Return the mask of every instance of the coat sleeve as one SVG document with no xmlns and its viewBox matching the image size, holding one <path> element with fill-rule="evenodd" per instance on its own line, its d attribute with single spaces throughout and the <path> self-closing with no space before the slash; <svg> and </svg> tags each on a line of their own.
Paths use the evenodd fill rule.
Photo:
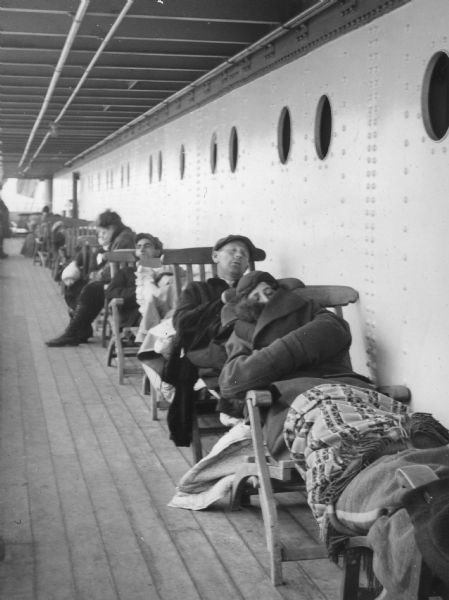
<svg viewBox="0 0 449 600">
<path fill-rule="evenodd" d="M 348 323 L 327 310 L 320 310 L 310 322 L 277 339 L 266 347 L 255 351 L 234 332 L 228 341 L 226 347 L 228 359 L 222 370 L 219 380 L 221 392 L 224 398 L 230 398 L 253 388 L 259 388 L 267 386 L 276 381 L 292 375 L 298 375 L 298 370 L 309 365 L 317 365 L 328 360 L 342 350 L 349 348 L 351 341 L 351 336 Z"/>
<path fill-rule="evenodd" d="M 186 287 L 179 298 L 176 309 L 173 316 L 173 322 L 175 328 L 182 338 L 188 338 L 195 334 L 197 328 L 202 318 L 210 310 L 211 304 L 211 299 L 205 297 L 195 281 Z"/>
</svg>

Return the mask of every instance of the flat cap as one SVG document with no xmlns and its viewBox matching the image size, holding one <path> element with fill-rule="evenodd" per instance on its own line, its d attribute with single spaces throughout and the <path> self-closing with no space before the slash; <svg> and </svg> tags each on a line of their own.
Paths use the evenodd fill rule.
<svg viewBox="0 0 449 600">
<path fill-rule="evenodd" d="M 250 258 L 253 260 L 264 260 L 266 256 L 265 252 L 261 249 L 257 248 L 249 238 L 245 236 L 237 234 L 231 234 L 227 236 L 219 239 L 215 244 L 213 248 L 214 252 L 218 250 L 227 244 L 235 241 L 239 241 L 245 244 L 250 254 Z"/>
</svg>

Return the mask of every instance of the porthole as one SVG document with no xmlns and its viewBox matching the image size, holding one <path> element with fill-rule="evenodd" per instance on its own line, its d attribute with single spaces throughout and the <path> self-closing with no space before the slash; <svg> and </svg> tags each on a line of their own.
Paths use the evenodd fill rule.
<svg viewBox="0 0 449 600">
<path fill-rule="evenodd" d="M 291 145 L 291 123 L 290 112 L 288 108 L 284 107 L 281 112 L 279 119 L 278 126 L 278 151 L 280 160 L 282 164 L 286 163 L 289 157 Z"/>
<path fill-rule="evenodd" d="M 230 135 L 229 146 L 229 160 L 231 172 L 235 172 L 237 166 L 238 158 L 238 136 L 236 128 L 232 127 Z"/>
<path fill-rule="evenodd" d="M 185 168 L 185 150 L 184 145 L 181 145 L 180 152 L 180 176 L 182 180 L 184 178 Z"/>
<path fill-rule="evenodd" d="M 217 147 L 217 136 L 215 132 L 212 136 L 211 140 L 210 149 L 210 158 L 211 172 L 214 173 L 216 172 L 217 162 L 217 156 L 218 152 Z"/>
<path fill-rule="evenodd" d="M 323 94 L 318 103 L 315 122 L 315 145 L 317 154 L 320 159 L 326 158 L 329 150 L 331 140 L 332 128 L 332 114 L 330 102 L 327 96 Z"/>
<path fill-rule="evenodd" d="M 163 152 L 159 151 L 158 156 L 158 176 L 159 182 L 162 178 L 163 166 L 163 160 L 162 153 Z"/>
<path fill-rule="evenodd" d="M 149 160 L 149 167 L 148 165 L 149 173 L 149 183 L 151 184 L 153 180 L 153 159 L 152 155 L 150 155 Z"/>
<path fill-rule="evenodd" d="M 424 124 L 426 131 L 431 139 L 436 140 L 441 140 L 446 134 L 449 128 L 449 57 L 445 52 L 439 51 L 431 59 L 426 70 L 424 78 L 422 98 L 422 111 Z"/>
</svg>

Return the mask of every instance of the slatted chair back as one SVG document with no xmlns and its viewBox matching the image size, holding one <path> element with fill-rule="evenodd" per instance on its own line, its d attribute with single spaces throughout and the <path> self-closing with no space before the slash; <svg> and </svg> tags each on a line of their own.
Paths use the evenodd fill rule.
<svg viewBox="0 0 449 600">
<path fill-rule="evenodd" d="M 212 258 L 213 248 L 209 246 L 207 247 L 197 247 L 178 249 L 165 249 L 162 258 L 162 265 L 171 266 L 173 270 L 175 291 L 176 298 L 178 299 L 184 286 L 193 281 L 204 281 L 209 278 L 217 275 L 217 267 Z M 260 261 L 265 259 L 265 253 L 258 249 L 249 264 L 249 270 L 255 270 L 255 262 Z"/>
<path fill-rule="evenodd" d="M 119 269 L 123 268 L 126 266 L 133 266 L 137 260 L 134 249 L 118 249 L 103 253 L 103 259 L 109 263 L 111 272 L 111 278 L 115 276 Z"/>
<path fill-rule="evenodd" d="M 95 270 L 98 245 L 97 235 L 80 235 L 76 237 L 76 241 L 73 253 L 68 255 L 72 258 L 75 258 L 77 252 L 81 252 L 81 268 L 83 277 L 88 277 L 89 273 Z"/>
</svg>

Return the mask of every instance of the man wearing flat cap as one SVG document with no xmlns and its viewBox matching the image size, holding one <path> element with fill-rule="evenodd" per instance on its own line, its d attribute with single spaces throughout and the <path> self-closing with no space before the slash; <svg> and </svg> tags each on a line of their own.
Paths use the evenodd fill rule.
<svg viewBox="0 0 449 600">
<path fill-rule="evenodd" d="M 217 276 L 209 279 L 204 282 L 191 282 L 182 293 L 173 317 L 174 326 L 179 336 L 183 348 L 192 363 L 198 366 L 200 370 L 200 376 L 217 376 L 226 358 L 225 350 L 223 344 L 231 330 L 222 331 L 220 315 L 223 306 L 222 293 L 235 286 L 248 268 L 250 260 L 265 258 L 263 251 L 256 248 L 250 239 L 242 235 L 229 235 L 218 240 L 213 247 L 212 256 L 213 261 L 217 266 Z"/>
<path fill-rule="evenodd" d="M 212 258 L 217 267 L 217 275 L 204 282 L 191 282 L 182 293 L 173 316 L 173 323 L 177 333 L 178 348 L 182 348 L 187 359 L 173 369 L 166 369 L 173 372 L 166 379 L 177 387 L 178 391 L 182 388 L 187 396 L 182 403 L 187 406 L 194 401 L 189 390 L 198 377 L 202 378 L 210 389 L 218 387 L 218 375 L 226 359 L 224 344 L 232 330 L 232 324 L 222 328 L 221 321 L 221 311 L 223 307 L 222 294 L 227 290 L 235 286 L 248 268 L 250 261 L 265 259 L 265 253 L 256 247 L 248 237 L 238 234 L 232 234 L 218 240 L 213 247 Z M 189 445 L 191 430 L 189 426 L 189 417 L 175 415 L 180 395 L 175 395 L 175 400 L 170 409 L 168 420 L 172 439 L 179 445 Z M 179 425 L 183 431 L 176 431 Z"/>
</svg>

